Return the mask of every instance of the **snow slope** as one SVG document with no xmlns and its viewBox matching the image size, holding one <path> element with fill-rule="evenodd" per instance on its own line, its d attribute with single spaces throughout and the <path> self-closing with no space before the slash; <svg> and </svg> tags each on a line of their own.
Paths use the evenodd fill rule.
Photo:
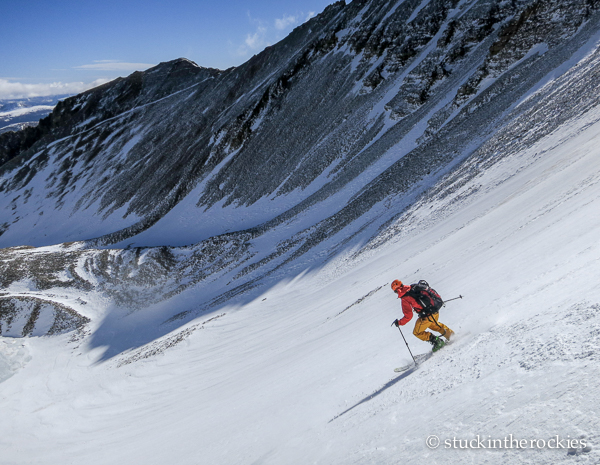
<svg viewBox="0 0 600 465">
<path fill-rule="evenodd" d="M 103 354 L 125 337 L 142 339 L 156 316 L 140 311 L 121 320 L 121 331 L 112 335 L 110 326 L 97 337 L 65 335 L 1 341 L 0 376 L 0 447 L 3 464 L 110 463 L 177 464 L 390 464 L 455 463 L 524 464 L 599 463 L 599 413 L 596 407 L 599 396 L 600 270 L 600 147 L 600 108 L 596 106 L 527 148 L 514 152 L 474 176 L 455 179 L 455 183 L 408 209 L 373 241 L 365 230 L 363 248 L 347 249 L 318 269 L 301 266 L 324 253 L 318 246 L 294 266 L 276 270 L 264 285 L 195 318 L 165 336 L 107 358 Z M 392 369 L 409 361 L 407 349 L 391 321 L 400 315 L 400 305 L 388 285 L 396 277 L 408 282 L 426 278 L 446 300 L 461 293 L 466 298 L 449 303 L 439 318 L 457 332 L 456 341 L 414 371 L 398 376 Z M 428 345 L 411 336 L 412 322 L 402 330 L 414 354 L 428 351 Z M 567 455 L 566 440 L 592 445 L 591 451 Z M 435 443 L 434 435 L 442 442 L 438 448 L 428 449 L 425 440 Z M 192 287 L 185 298 L 201 297 L 198 290 Z M 496 448 L 473 448 L 480 444 L 496 444 Z"/>
</svg>

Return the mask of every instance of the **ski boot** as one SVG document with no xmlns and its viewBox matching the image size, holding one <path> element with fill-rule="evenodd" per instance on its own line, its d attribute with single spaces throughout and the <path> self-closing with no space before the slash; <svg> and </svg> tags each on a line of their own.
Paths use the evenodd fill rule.
<svg viewBox="0 0 600 465">
<path fill-rule="evenodd" d="M 448 342 L 450 342 L 450 338 L 454 335 L 454 331 L 448 328 L 446 332 L 443 335 Z"/>
<path fill-rule="evenodd" d="M 432 351 L 435 352 L 442 348 L 445 344 L 444 340 L 440 337 L 432 335 L 431 333 L 429 341 L 432 345 L 433 346 Z"/>
</svg>

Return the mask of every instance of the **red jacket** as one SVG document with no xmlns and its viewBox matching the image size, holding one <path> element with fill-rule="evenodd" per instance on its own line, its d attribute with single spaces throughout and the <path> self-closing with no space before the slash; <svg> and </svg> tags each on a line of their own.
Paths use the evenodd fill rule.
<svg viewBox="0 0 600 465">
<path fill-rule="evenodd" d="M 403 318 L 399 320 L 399 325 L 403 326 L 409 322 L 412 318 L 413 314 L 413 310 L 420 312 L 423 308 L 413 297 L 405 295 L 410 289 L 410 286 L 403 285 L 400 289 L 397 290 L 398 297 L 401 298 L 402 308 L 403 314 L 404 314 Z"/>
</svg>

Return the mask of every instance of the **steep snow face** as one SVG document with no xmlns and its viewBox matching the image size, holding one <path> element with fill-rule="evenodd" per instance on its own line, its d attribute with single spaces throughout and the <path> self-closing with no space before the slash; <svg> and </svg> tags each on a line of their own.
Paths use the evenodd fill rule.
<svg viewBox="0 0 600 465">
<path fill-rule="evenodd" d="M 597 31 L 598 4 L 583 0 L 536 2 L 490 2 L 486 0 L 372 1 L 337 3 L 241 67 L 221 72 L 202 68 L 182 58 L 64 101 L 36 131 L 0 140 L 0 154 L 12 159 L 3 165 L 0 181 L 1 246 L 54 244 L 61 242 L 98 239 L 92 245 L 189 245 L 216 235 L 247 229 L 273 227 L 337 196 L 338 213 L 331 227 L 339 231 L 391 193 L 420 192 L 423 178 L 429 183 L 476 148 L 504 124 L 507 112 L 549 73 L 554 72 Z M 597 92 L 587 92 L 583 98 L 595 103 Z M 316 244 L 322 232 L 306 236 Z"/>
<path fill-rule="evenodd" d="M 387 224 L 367 247 L 344 251 L 318 268 L 305 269 L 345 234 L 335 236 L 271 274 L 265 287 L 251 289 L 191 320 L 179 319 L 165 325 L 172 331 L 157 338 L 156 323 L 170 313 L 165 308 L 205 299 L 206 287 L 190 287 L 158 309 L 155 305 L 126 316 L 113 309 L 104 320 L 94 319 L 88 329 L 94 333 L 73 341 L 69 335 L 50 338 L 0 339 L 0 409 L 0 442 L 6 463 L 184 463 L 344 464 L 348 463 L 407 464 L 438 463 L 596 463 L 600 458 L 599 420 L 594 405 L 600 394 L 597 380 L 600 375 L 597 335 L 600 330 L 600 244 L 596 238 L 600 227 L 600 158 L 599 153 L 600 105 L 563 124 L 530 146 L 518 148 L 485 167 L 477 152 L 433 190 L 430 196 Z M 425 277 L 446 299 L 462 294 L 465 299 L 447 303 L 439 318 L 456 331 L 456 340 L 414 371 L 397 376 L 392 369 L 411 360 L 399 332 L 389 325 L 402 311 L 388 284 L 397 277 L 409 283 Z M 412 321 L 402 329 L 414 355 L 430 349 L 411 335 Z M 62 288 L 56 282 L 49 292 L 65 303 L 75 286 Z M 35 292 L 34 283 L 12 283 L 12 292 Z M 103 251 L 105 267 L 96 279 L 106 279 L 112 266 L 108 251 Z M 232 275 L 213 276 L 212 287 L 227 287 Z M 22 249 L 19 255 L 50 254 L 60 249 Z M 79 259 L 78 274 L 92 273 L 94 263 Z M 103 307 L 100 299 L 88 298 L 87 315 Z M 367 227 L 357 234 L 363 244 L 373 236 Z M 158 259 L 140 253 L 140 267 Z M 95 254 L 73 245 L 66 252 Z M 21 270 L 36 263 L 23 259 Z M 185 248 L 176 261 L 193 251 Z"/>
</svg>

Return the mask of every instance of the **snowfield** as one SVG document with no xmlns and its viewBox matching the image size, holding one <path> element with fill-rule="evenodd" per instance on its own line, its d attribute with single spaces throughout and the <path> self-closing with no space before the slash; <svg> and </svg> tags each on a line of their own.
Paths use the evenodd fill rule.
<svg viewBox="0 0 600 465">
<path fill-rule="evenodd" d="M 388 239 L 377 246 L 348 249 L 321 267 L 275 272 L 269 282 L 147 344 L 135 344 L 154 331 L 153 310 L 119 317 L 119 329 L 92 321 L 89 334 L 0 339 L 0 447 L 3 464 L 167 464 L 398 464 L 447 463 L 458 464 L 525 464 L 598 463 L 600 456 L 599 384 L 600 276 L 600 108 L 595 108 L 524 150 L 505 158 L 451 192 L 417 204 L 380 234 Z M 445 299 L 464 295 L 441 310 L 440 320 L 456 331 L 456 340 L 414 371 L 398 375 L 392 369 L 411 360 L 405 344 L 391 322 L 401 314 L 400 303 L 388 286 L 396 277 L 410 283 L 425 278 Z M 402 329 L 414 355 L 430 349 L 411 334 L 414 320 Z M 184 293 L 190 301 L 197 291 L 193 286 Z"/>
</svg>

